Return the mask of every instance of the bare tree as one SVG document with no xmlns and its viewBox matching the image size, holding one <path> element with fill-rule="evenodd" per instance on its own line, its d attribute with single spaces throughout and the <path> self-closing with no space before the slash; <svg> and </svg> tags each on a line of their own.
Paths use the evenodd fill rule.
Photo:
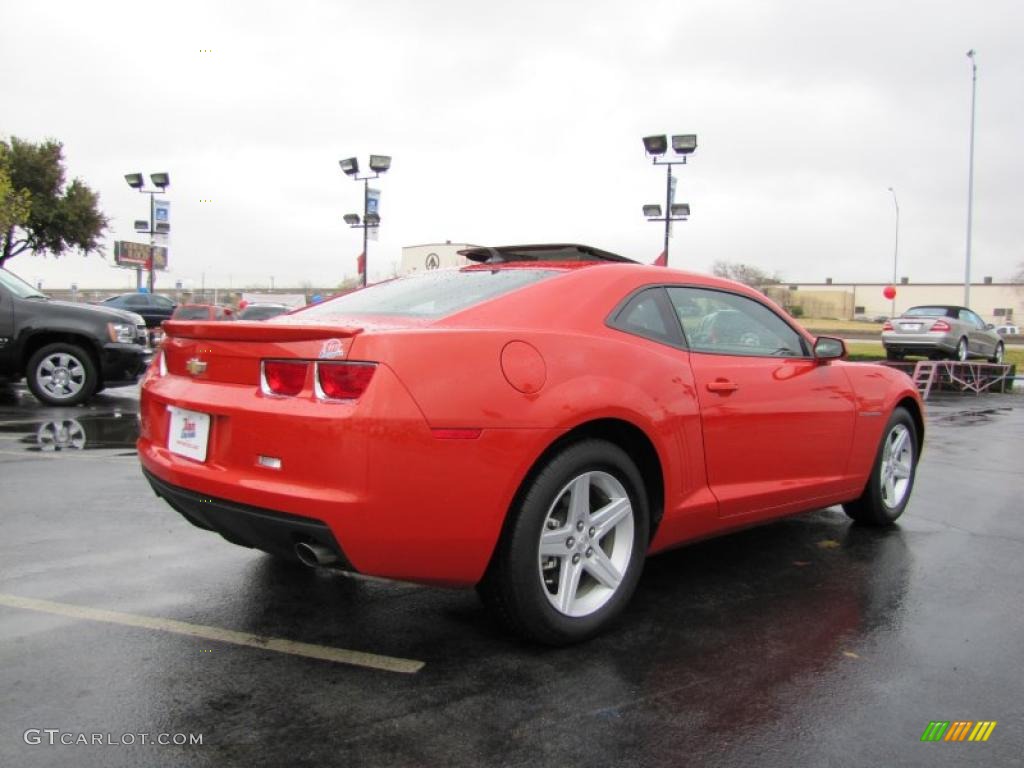
<svg viewBox="0 0 1024 768">
<path fill-rule="evenodd" d="M 778 274 L 770 274 L 760 268 L 747 264 L 730 262 L 723 260 L 717 260 L 712 267 L 712 273 L 716 276 L 737 281 L 752 287 L 759 288 L 766 286 L 779 284 L 781 280 Z"/>
</svg>

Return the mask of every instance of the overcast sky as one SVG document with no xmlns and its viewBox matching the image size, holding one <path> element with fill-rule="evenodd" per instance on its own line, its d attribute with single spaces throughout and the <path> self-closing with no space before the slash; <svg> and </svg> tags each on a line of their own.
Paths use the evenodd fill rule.
<svg viewBox="0 0 1024 768">
<path fill-rule="evenodd" d="M 963 281 L 965 251 L 971 75 L 967 49 L 976 48 L 978 67 L 973 275 L 1006 279 L 1022 260 L 1024 149 L 1024 6 L 1019 0 L 842 2 L 554 0 L 501 3 L 440 0 L 237 2 L 21 2 L 4 2 L 0 41 L 0 135 L 63 141 L 69 172 L 97 190 L 111 223 L 106 258 L 17 256 L 8 267 L 45 288 L 135 285 L 132 273 L 111 268 L 113 240 L 134 238 L 132 220 L 148 216 L 147 199 L 124 184 L 123 173 L 167 170 L 172 179 L 171 269 L 157 285 L 228 286 L 336 285 L 354 274 L 362 233 L 343 224 L 341 214 L 362 208 L 362 188 L 340 172 L 338 159 L 375 153 L 393 155 L 392 170 L 377 183 L 382 192 L 380 241 L 370 244 L 370 275 L 388 273 L 405 245 L 450 241 L 479 243 L 583 242 L 649 262 L 661 251 L 662 230 L 642 217 L 642 203 L 664 202 L 664 171 L 648 161 L 640 138 L 651 133 L 697 133 L 700 147 L 680 173 L 677 201 L 691 203 L 692 215 L 671 240 L 670 266 L 707 271 L 716 259 L 749 263 L 792 281 L 888 280 L 893 269 L 894 186 L 900 205 L 899 272 L 915 281 Z"/>
</svg>

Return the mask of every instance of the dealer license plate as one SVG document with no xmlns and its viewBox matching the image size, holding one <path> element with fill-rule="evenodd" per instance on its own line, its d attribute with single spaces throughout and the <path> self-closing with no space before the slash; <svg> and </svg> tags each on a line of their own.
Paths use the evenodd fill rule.
<svg viewBox="0 0 1024 768">
<path fill-rule="evenodd" d="M 206 459 L 210 425 L 210 415 L 168 405 L 168 410 L 170 414 L 170 425 L 168 437 L 168 449 L 174 453 L 203 463 Z"/>
<path fill-rule="evenodd" d="M 901 330 L 908 331 L 917 331 L 921 329 L 921 323 L 905 323 L 900 325 Z"/>
</svg>

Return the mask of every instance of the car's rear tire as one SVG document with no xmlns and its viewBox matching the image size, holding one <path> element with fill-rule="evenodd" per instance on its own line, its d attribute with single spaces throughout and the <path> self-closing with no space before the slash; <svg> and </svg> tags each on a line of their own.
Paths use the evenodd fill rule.
<svg viewBox="0 0 1024 768">
<path fill-rule="evenodd" d="M 961 362 L 965 362 L 969 359 L 968 343 L 966 337 L 961 337 L 954 352 L 953 359 Z"/>
<path fill-rule="evenodd" d="M 886 352 L 886 359 L 889 361 L 901 361 L 905 358 L 903 354 L 895 351 L 887 349 Z"/>
<path fill-rule="evenodd" d="M 93 395 L 99 384 L 99 378 L 96 366 L 88 352 L 78 345 L 62 342 L 47 345 L 41 348 L 30 357 L 26 372 L 26 380 L 29 388 L 39 400 L 49 405 L 62 406 L 72 406 L 80 404 Z"/>
<path fill-rule="evenodd" d="M 860 523 L 878 526 L 890 525 L 900 517 L 909 501 L 914 483 L 919 452 L 919 442 L 915 421 L 904 407 L 897 407 L 893 412 L 885 428 L 869 478 L 860 498 L 842 505 L 848 517 Z"/>
<path fill-rule="evenodd" d="M 520 491 L 491 564 L 478 590 L 484 601 L 507 627 L 532 640 L 551 645 L 564 645 L 582 641 L 602 632 L 626 606 L 639 580 L 649 539 L 649 507 L 642 477 L 631 458 L 618 446 L 600 439 L 588 439 L 568 446 L 548 460 Z"/>
<path fill-rule="evenodd" d="M 989 357 L 989 362 L 996 364 L 1002 364 L 1004 358 L 1005 350 L 1002 341 L 996 345 L 994 354 L 990 359 Z"/>
</svg>

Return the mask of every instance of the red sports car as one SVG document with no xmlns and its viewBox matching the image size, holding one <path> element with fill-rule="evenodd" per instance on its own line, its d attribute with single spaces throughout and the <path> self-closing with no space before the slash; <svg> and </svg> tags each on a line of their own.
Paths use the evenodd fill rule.
<svg viewBox="0 0 1024 768">
<path fill-rule="evenodd" d="M 193 524 L 279 556 L 376 576 L 454 586 L 473 586 L 510 628 L 541 642 L 559 645 L 593 636 L 622 611 L 637 585 L 646 555 L 723 532 L 839 503 L 856 522 L 891 524 L 908 504 L 924 432 L 923 405 L 909 377 L 881 365 L 847 363 L 842 340 L 812 337 L 761 294 L 734 282 L 637 263 L 584 245 L 477 248 L 463 252 L 478 264 L 395 279 L 267 322 L 167 322 L 167 340 L 143 381 L 139 456 L 154 490 Z"/>
</svg>

